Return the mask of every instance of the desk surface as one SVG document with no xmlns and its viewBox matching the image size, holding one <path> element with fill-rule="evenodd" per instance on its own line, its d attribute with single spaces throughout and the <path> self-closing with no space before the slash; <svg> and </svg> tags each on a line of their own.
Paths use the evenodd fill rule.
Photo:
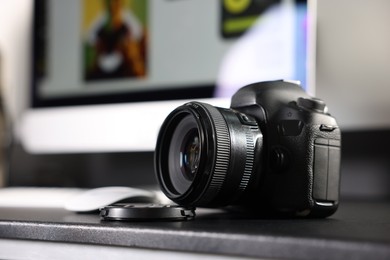
<svg viewBox="0 0 390 260">
<path fill-rule="evenodd" d="M 341 204 L 338 211 L 332 217 L 325 219 L 255 219 L 236 217 L 219 211 L 207 210 L 198 210 L 196 220 L 184 222 L 113 222 L 101 221 L 97 214 L 77 214 L 58 209 L 34 209 L 0 208 L 0 238 L 79 243 L 102 245 L 112 245 L 130 247 L 210 253 L 271 258 L 334 259 L 366 259 L 375 255 L 375 259 L 390 259 L 390 203 L 366 203 L 346 202 Z"/>
</svg>

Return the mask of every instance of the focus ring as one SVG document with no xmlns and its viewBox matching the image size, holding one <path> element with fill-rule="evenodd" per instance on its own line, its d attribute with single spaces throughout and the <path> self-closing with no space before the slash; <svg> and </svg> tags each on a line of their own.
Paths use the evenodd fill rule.
<svg viewBox="0 0 390 260">
<path fill-rule="evenodd" d="M 254 132 L 259 132 L 259 128 L 256 126 L 250 126 L 245 128 L 246 144 L 246 156 L 244 172 L 241 181 L 239 185 L 239 189 L 242 193 L 245 190 L 248 184 L 253 171 L 253 167 L 255 158 L 254 157 L 255 147 Z"/>
<path fill-rule="evenodd" d="M 229 165 L 231 147 L 230 146 L 230 137 L 228 127 L 224 118 L 220 112 L 215 108 L 209 105 L 201 103 L 201 105 L 207 110 L 209 114 L 215 128 L 215 143 L 216 147 L 215 158 L 215 163 L 211 173 L 211 179 L 208 187 L 197 203 L 199 205 L 205 205 L 210 203 L 218 194 L 225 180 Z"/>
</svg>

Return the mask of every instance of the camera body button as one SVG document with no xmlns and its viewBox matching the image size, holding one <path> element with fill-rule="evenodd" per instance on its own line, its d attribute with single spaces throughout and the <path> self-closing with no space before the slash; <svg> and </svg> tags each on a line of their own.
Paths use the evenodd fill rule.
<svg viewBox="0 0 390 260">
<path fill-rule="evenodd" d="M 336 128 L 337 130 L 337 126 L 329 125 L 321 124 L 320 127 L 320 131 L 331 132 L 335 130 Z"/>
<path fill-rule="evenodd" d="M 288 168 L 289 164 L 289 157 L 287 151 L 282 147 L 275 147 L 271 150 L 270 157 L 270 166 L 273 172 L 282 172 L 286 170 Z"/>
<path fill-rule="evenodd" d="M 241 123 L 245 125 L 256 126 L 257 126 L 257 124 L 256 120 L 248 116 L 243 113 L 238 113 L 237 115 Z"/>
</svg>

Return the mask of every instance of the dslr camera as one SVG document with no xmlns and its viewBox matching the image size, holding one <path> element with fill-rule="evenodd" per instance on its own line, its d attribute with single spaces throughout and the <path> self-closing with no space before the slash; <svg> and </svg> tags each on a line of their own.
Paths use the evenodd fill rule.
<svg viewBox="0 0 390 260">
<path fill-rule="evenodd" d="M 324 217 L 331 215 L 336 211 L 339 201 L 339 190 L 341 147 L 341 133 L 335 119 L 328 113 L 328 109 L 324 101 L 308 96 L 298 84 L 281 80 L 256 83 L 241 88 L 232 97 L 230 109 L 222 108 L 199 102 L 189 102 L 177 108 L 166 117 L 158 136 L 155 158 L 156 173 L 160 187 L 168 198 L 182 206 L 209 207 L 236 206 L 248 211 L 267 215 L 272 214 L 287 216 Z"/>
</svg>

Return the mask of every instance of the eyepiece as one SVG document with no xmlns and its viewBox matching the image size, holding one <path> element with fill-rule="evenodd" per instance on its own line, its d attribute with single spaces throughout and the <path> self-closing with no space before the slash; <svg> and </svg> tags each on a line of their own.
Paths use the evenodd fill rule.
<svg viewBox="0 0 390 260">
<path fill-rule="evenodd" d="M 260 130 L 254 120 L 247 125 L 248 121 L 240 120 L 242 114 L 229 109 L 217 108 L 207 104 L 196 102 L 191 102 L 177 108 L 167 117 L 162 126 L 158 138 L 155 159 L 157 178 L 163 192 L 171 199 L 180 205 L 203 206 L 221 206 L 233 203 L 238 200 L 245 190 L 251 178 L 252 173 L 255 169 L 256 154 L 262 149 L 262 136 Z"/>
</svg>

